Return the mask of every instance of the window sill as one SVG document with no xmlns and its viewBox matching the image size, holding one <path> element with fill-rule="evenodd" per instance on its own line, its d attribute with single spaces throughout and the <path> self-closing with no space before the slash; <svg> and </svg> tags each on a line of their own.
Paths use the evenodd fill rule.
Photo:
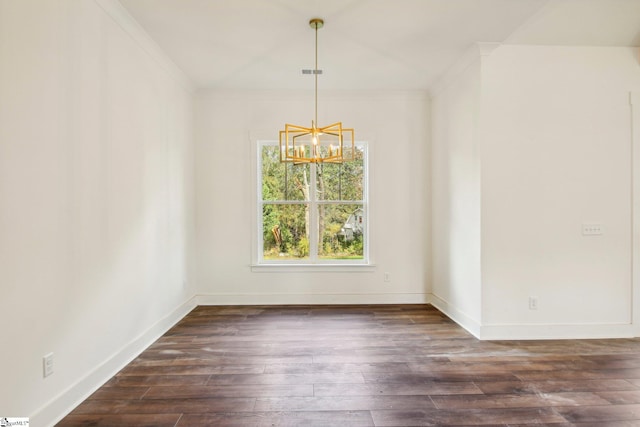
<svg viewBox="0 0 640 427">
<path fill-rule="evenodd" d="M 251 272 L 283 273 L 304 272 L 323 272 L 321 273 L 330 272 L 355 273 L 374 272 L 377 268 L 375 264 L 292 264 L 268 264 L 251 264 Z"/>
</svg>

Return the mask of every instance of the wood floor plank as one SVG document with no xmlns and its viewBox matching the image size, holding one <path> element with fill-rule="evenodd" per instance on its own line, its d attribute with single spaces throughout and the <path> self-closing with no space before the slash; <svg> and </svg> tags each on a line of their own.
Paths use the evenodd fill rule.
<svg viewBox="0 0 640 427">
<path fill-rule="evenodd" d="M 89 426 L 103 427 L 124 426 L 151 427 L 174 427 L 180 419 L 181 414 L 115 414 L 75 415 L 71 414 L 64 418 L 57 426 L 64 427 Z"/>
<path fill-rule="evenodd" d="M 487 382 L 510 381 L 517 381 L 518 379 L 514 374 L 508 373 L 502 373 L 502 374 L 490 372 L 486 373 L 480 369 L 476 371 L 466 370 L 459 372 L 448 370 L 442 371 L 438 369 L 433 369 L 429 370 L 422 370 L 418 372 L 402 373 L 367 373 L 363 374 L 365 382 L 370 383 L 402 383 L 407 384 L 435 382 Z"/>
<path fill-rule="evenodd" d="M 154 385 L 171 386 L 205 385 L 209 379 L 211 375 L 163 375 L 159 374 L 155 375 L 150 375 L 139 376 L 127 375 L 118 375 L 114 377 L 105 384 L 104 387 L 141 387 Z"/>
<path fill-rule="evenodd" d="M 535 424 L 535 427 L 640 427 L 640 423 L 633 421 L 613 421 L 609 422 L 603 421 L 598 422 L 576 423 L 541 423 Z M 526 427 L 531 427 L 531 424 L 509 424 L 505 427 Z M 506 426 L 501 424 L 501 427 L 504 427 Z"/>
<path fill-rule="evenodd" d="M 640 420 L 640 405 L 609 405 L 607 406 L 589 406 L 565 408 L 556 408 L 557 412 L 570 422 L 589 422 L 600 421 L 604 422 L 623 421 L 636 421 Z"/>
<path fill-rule="evenodd" d="M 187 398 L 165 399 L 123 400 L 88 400 L 84 402 L 73 411 L 74 415 L 85 414 L 160 414 L 167 413 L 171 414 L 178 413 L 210 413 L 234 411 L 252 411 L 256 402 L 255 398 L 218 398 Z"/>
<path fill-rule="evenodd" d="M 246 412 L 210 414 L 185 414 L 176 426 L 181 427 L 270 427 L 274 426 L 289 427 L 301 426 L 310 427 L 344 426 L 359 427 L 373 427 L 374 423 L 370 413 L 366 411 L 306 411 L 302 412 Z"/>
<path fill-rule="evenodd" d="M 414 364 L 419 363 L 429 363 L 430 357 L 407 353 L 403 355 L 362 355 L 343 353 L 344 354 L 324 355 L 317 355 L 313 356 L 313 363 L 326 364 L 351 364 L 364 363 L 373 364 L 396 363 L 410 363 Z"/>
<path fill-rule="evenodd" d="M 569 406 L 594 405 L 608 405 L 612 403 L 594 393 L 586 392 L 580 392 L 576 393 L 547 393 L 525 394 L 504 394 L 464 396 L 457 395 L 453 396 L 432 396 L 432 401 L 438 409 L 469 409 L 492 408 L 517 408 L 540 407 Z"/>
<path fill-rule="evenodd" d="M 456 425 L 460 426 L 499 425 L 518 423 L 529 425 L 544 423 L 559 423 L 566 422 L 566 419 L 559 415 L 552 408 L 503 408 L 501 409 L 472 409 L 450 410 L 416 410 L 410 411 L 400 410 L 375 410 L 371 412 L 375 425 L 380 427 L 399 426 L 449 426 Z"/>
<path fill-rule="evenodd" d="M 358 372 L 352 373 L 312 373 L 290 374 L 261 374 L 257 375 L 247 374 L 219 374 L 210 376 L 206 385 L 254 385 L 267 384 L 276 385 L 289 384 L 293 385 L 302 384 L 329 383 L 337 384 L 348 383 L 364 383 L 364 378 L 362 374 Z"/>
<path fill-rule="evenodd" d="M 367 396 L 390 395 L 425 395 L 470 394 L 481 394 L 482 392 L 473 382 L 442 382 L 432 381 L 428 382 L 410 384 L 394 383 L 341 384 L 316 384 L 314 387 L 314 396 Z"/>
<path fill-rule="evenodd" d="M 313 363 L 312 355 L 290 356 L 283 355 L 273 356 L 237 356 L 213 354 L 210 352 L 199 350 L 185 350 L 182 355 L 184 357 L 191 358 L 189 359 L 198 358 L 204 360 L 208 360 L 208 364 L 219 365 L 256 365 L 263 366 L 266 364 L 291 363 Z"/>
<path fill-rule="evenodd" d="M 562 370 L 554 373 L 554 379 L 581 380 L 615 379 L 640 379 L 640 369 L 615 369 L 607 370 L 598 369 L 594 370 Z M 548 378 L 548 373 L 542 372 L 522 372 L 517 374 L 520 379 L 526 381 L 533 381 Z"/>
<path fill-rule="evenodd" d="M 182 363 L 178 361 L 174 361 L 167 365 L 155 366 L 129 366 L 123 369 L 118 375 L 121 376 L 141 376 L 160 375 L 167 376 L 171 375 L 186 376 L 198 376 L 218 374 L 241 374 L 250 373 L 259 374 L 264 372 L 265 366 L 260 364 L 252 365 L 222 365 L 218 364 L 213 360 L 208 360 L 208 364 L 204 364 L 200 359 L 191 359 Z"/>
<path fill-rule="evenodd" d="M 262 384 L 258 385 L 248 384 L 242 384 L 240 385 L 220 385 L 172 387 L 150 387 L 148 392 L 144 395 L 144 399 L 185 398 L 224 397 L 244 397 L 248 398 L 298 396 L 313 396 L 313 384 L 303 384 L 295 385 L 287 384 L 283 385 L 279 384 Z"/>
<path fill-rule="evenodd" d="M 63 419 L 58 425 L 203 426 L 396 426 L 429 425 L 454 426 L 488 426 L 619 427 L 640 426 L 640 339 L 598 340 L 479 341 L 430 305 L 371 305 L 303 306 L 203 306 L 196 308 Z"/>
<path fill-rule="evenodd" d="M 130 399 L 140 399 L 149 391 L 150 387 L 148 386 L 133 386 L 129 387 L 115 386 L 103 386 L 91 395 L 88 399 L 101 400 Z"/>
<path fill-rule="evenodd" d="M 533 381 L 479 382 L 475 384 L 486 394 L 535 393 L 583 392 L 609 391 L 632 390 L 638 389 L 629 382 L 621 379 L 607 380 L 553 380 L 553 374 L 549 374 L 549 380 Z"/>
<path fill-rule="evenodd" d="M 255 405 L 255 411 L 333 411 L 338 410 L 342 411 L 365 410 L 383 410 L 381 409 L 409 410 L 417 408 L 435 408 L 434 404 L 429 396 L 423 396 L 410 395 L 406 396 L 350 396 L 328 397 L 298 397 L 276 398 L 258 398 Z"/>
<path fill-rule="evenodd" d="M 447 362 L 432 366 L 423 363 L 419 364 L 409 364 L 415 372 L 430 371 L 437 369 L 442 372 L 455 372 L 462 373 L 467 372 L 475 374 L 479 372 L 500 374 L 509 373 L 513 374 L 518 373 L 540 373 L 541 376 L 550 371 L 561 371 L 568 370 L 575 371 L 599 369 L 599 366 L 593 362 L 585 360 L 547 360 L 543 361 L 537 360 L 532 360 L 526 357 L 519 357 L 516 361 L 507 360 L 501 360 L 497 365 L 494 361 L 476 360 L 469 360 L 461 361 L 454 358 Z"/>
<path fill-rule="evenodd" d="M 414 371 L 405 363 L 336 363 L 332 364 L 316 363 L 309 364 L 270 364 L 265 366 L 264 374 L 283 374 L 332 373 L 336 374 L 343 373 L 382 373 L 386 372 L 399 373 L 411 373 Z"/>
<path fill-rule="evenodd" d="M 596 394 L 610 403 L 615 404 L 640 404 L 640 390 L 627 390 L 625 391 L 596 392 Z"/>
</svg>

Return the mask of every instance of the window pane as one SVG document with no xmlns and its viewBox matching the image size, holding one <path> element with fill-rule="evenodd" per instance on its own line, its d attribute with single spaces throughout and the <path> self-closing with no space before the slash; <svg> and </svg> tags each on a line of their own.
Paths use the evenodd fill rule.
<svg viewBox="0 0 640 427">
<path fill-rule="evenodd" d="M 365 222 L 363 206 L 354 204 L 324 204 L 318 206 L 318 214 L 320 235 L 320 239 L 318 247 L 318 256 L 323 259 L 363 259 L 364 253 L 364 240 Z"/>
<path fill-rule="evenodd" d="M 297 165 L 295 166 L 291 163 L 281 163 L 279 148 L 277 145 L 262 145 L 262 199 L 271 201 L 278 200 L 308 200 L 309 165 Z"/>
<path fill-rule="evenodd" d="M 308 220 L 308 204 L 263 204 L 263 259 L 270 260 L 308 259 L 309 255 L 309 247 L 308 230 L 306 225 Z"/>
<path fill-rule="evenodd" d="M 279 146 L 273 142 L 260 142 L 258 170 L 259 184 L 258 213 L 261 217 L 259 228 L 262 235 L 262 248 L 257 248 L 259 261 L 274 263 L 280 261 L 292 263 L 296 262 L 313 264 L 319 261 L 341 260 L 366 261 L 366 247 L 368 243 L 365 212 L 366 208 L 366 143 L 356 144 L 355 160 L 340 165 L 327 163 L 298 165 L 280 162 Z"/>
<path fill-rule="evenodd" d="M 332 164 L 326 163 L 317 165 L 317 171 L 316 188 L 317 200 L 332 200 L 359 201 L 363 200 L 364 172 L 364 161 L 363 148 L 356 146 L 356 155 L 354 161 L 345 162 L 342 164 Z"/>
</svg>

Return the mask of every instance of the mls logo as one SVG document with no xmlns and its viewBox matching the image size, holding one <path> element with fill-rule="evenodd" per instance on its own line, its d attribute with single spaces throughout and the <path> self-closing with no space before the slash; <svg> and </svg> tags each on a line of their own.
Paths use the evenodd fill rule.
<svg viewBox="0 0 640 427">
<path fill-rule="evenodd" d="M 26 426 L 27 427 L 29 426 L 29 418 L 13 418 L 1 417 L 0 420 L 0 427 Z"/>
</svg>

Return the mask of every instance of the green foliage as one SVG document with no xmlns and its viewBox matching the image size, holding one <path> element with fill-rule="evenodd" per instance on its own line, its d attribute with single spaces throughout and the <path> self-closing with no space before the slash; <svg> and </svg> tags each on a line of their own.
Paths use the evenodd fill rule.
<svg viewBox="0 0 640 427">
<path fill-rule="evenodd" d="M 324 180 L 324 193 L 320 195 L 320 200 L 351 201 L 359 201 L 363 199 L 363 187 L 364 159 L 362 150 L 356 150 L 356 160 L 339 164 L 324 164 L 318 165 L 318 179 Z"/>
<path fill-rule="evenodd" d="M 304 237 L 299 240 L 297 248 L 298 254 L 299 257 L 303 258 L 309 255 L 309 242 L 308 238 Z"/>
</svg>

